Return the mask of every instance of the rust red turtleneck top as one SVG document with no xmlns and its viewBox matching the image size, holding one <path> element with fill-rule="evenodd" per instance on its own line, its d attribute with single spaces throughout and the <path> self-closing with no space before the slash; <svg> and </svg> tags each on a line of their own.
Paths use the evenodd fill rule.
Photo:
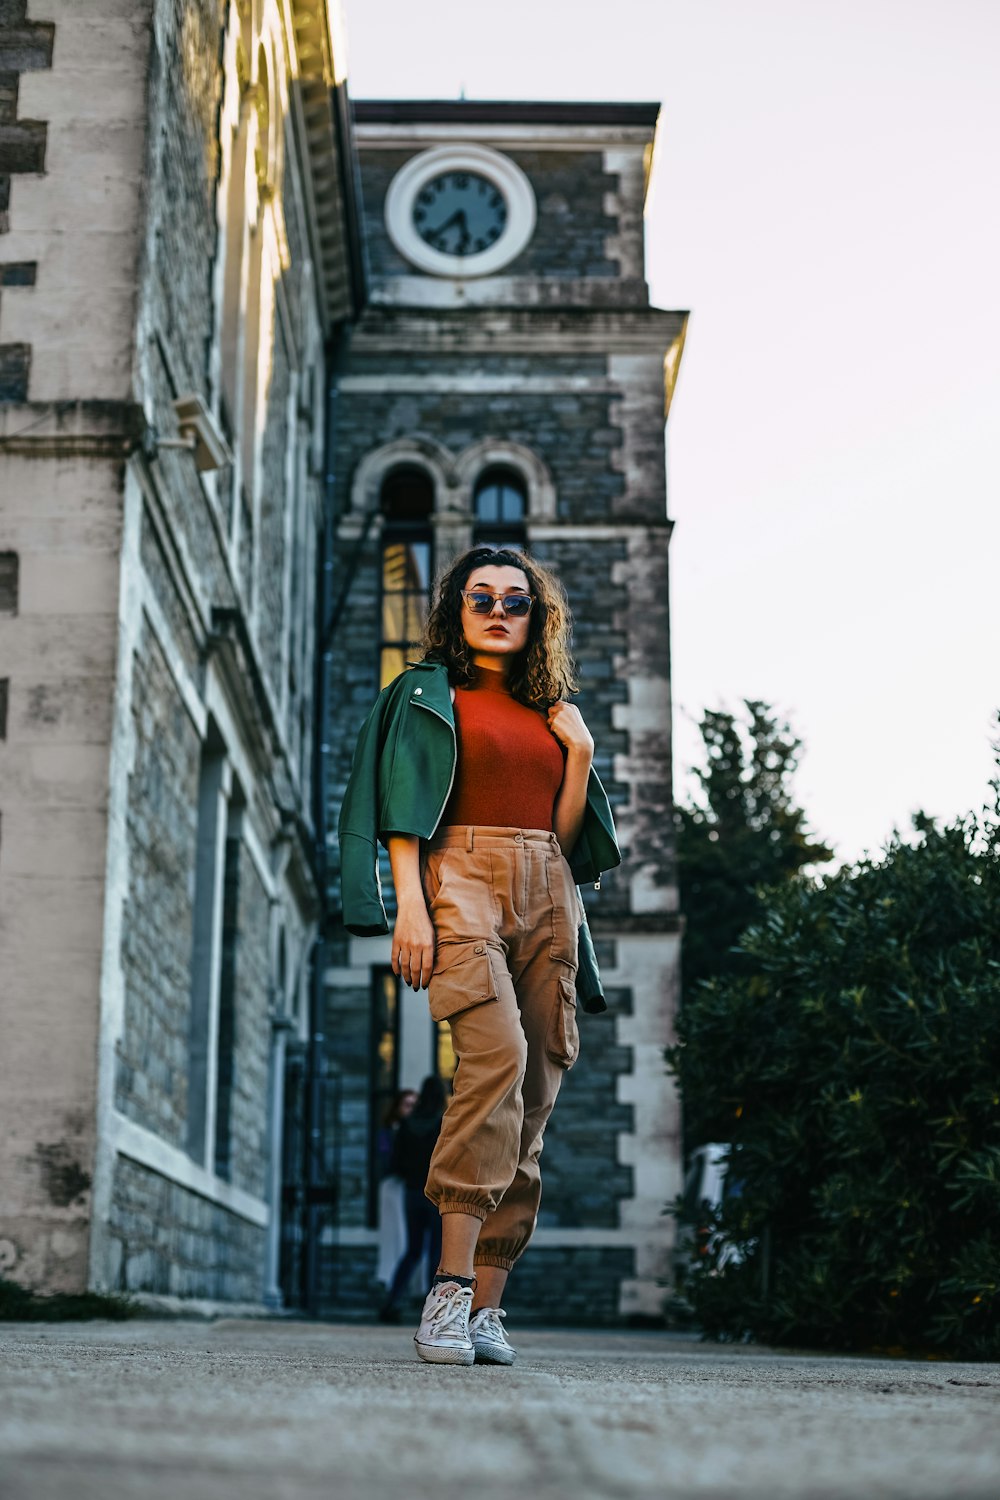
<svg viewBox="0 0 1000 1500">
<path fill-rule="evenodd" d="M 554 803 L 562 782 L 564 767 L 563 751 L 541 714 L 516 701 L 506 689 L 503 670 L 478 668 L 475 686 L 456 690 L 454 708 L 458 747 L 455 781 L 441 820 L 442 825 L 475 825 L 511 827 L 554 831 Z"/>
</svg>

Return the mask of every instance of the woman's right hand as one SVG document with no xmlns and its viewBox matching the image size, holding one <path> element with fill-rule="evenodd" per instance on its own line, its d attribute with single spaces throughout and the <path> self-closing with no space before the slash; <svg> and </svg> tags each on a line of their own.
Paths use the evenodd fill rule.
<svg viewBox="0 0 1000 1500">
<path fill-rule="evenodd" d="M 423 890 L 420 865 L 420 841 L 418 836 L 392 833 L 388 836 L 387 843 L 397 901 L 397 915 L 393 936 L 391 962 L 394 973 L 415 990 L 427 987 L 433 970 L 435 935 Z"/>
<path fill-rule="evenodd" d="M 421 895 L 399 903 L 392 941 L 392 971 L 414 990 L 428 987 L 434 964 L 435 944 L 435 933 L 425 902 Z"/>
</svg>

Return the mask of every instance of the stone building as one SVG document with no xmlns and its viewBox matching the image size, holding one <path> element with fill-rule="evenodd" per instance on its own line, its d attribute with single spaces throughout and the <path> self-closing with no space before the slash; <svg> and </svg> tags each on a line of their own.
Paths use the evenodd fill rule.
<svg viewBox="0 0 1000 1500">
<path fill-rule="evenodd" d="M 664 1303 L 672 1230 L 663 1208 L 680 1184 L 679 1109 L 662 1061 L 676 1001 L 680 924 L 672 842 L 667 518 L 663 427 L 683 345 L 687 315 L 651 308 L 644 276 L 643 210 L 658 114 L 656 105 L 373 101 L 354 106 L 371 285 L 369 305 L 350 332 L 338 361 L 332 440 L 341 588 L 326 648 L 331 679 L 327 785 L 333 827 L 358 728 L 376 693 L 414 653 L 435 571 L 475 538 L 526 545 L 561 574 L 576 609 L 575 649 L 584 686 L 579 703 L 598 743 L 597 766 L 616 808 L 626 862 L 586 897 L 611 1007 L 606 1017 L 581 1018 L 582 1056 L 567 1078 L 546 1138 L 541 1228 L 511 1282 L 508 1304 L 518 1318 L 553 1316 L 552 1286 L 559 1286 L 559 1315 L 600 1320 L 656 1315 Z M 331 1042 L 329 1129 L 338 1197 L 322 1228 L 324 1296 L 335 1305 L 373 1305 L 377 1203 L 374 1140 L 381 1111 L 397 1087 L 452 1066 L 446 1026 L 434 1032 L 423 996 L 399 987 L 390 972 L 390 938 L 352 938 L 334 927 L 329 948 L 324 1029 Z"/>
<path fill-rule="evenodd" d="M 316 597 L 321 565 L 329 349 L 362 296 L 360 245 L 353 209 L 354 162 L 332 0 L 4 0 L 0 7 L 0 1175 L 0 1274 L 45 1290 L 114 1289 L 255 1301 L 278 1298 L 282 1123 L 285 1056 L 310 1036 L 310 964 L 321 901 L 315 856 Z"/>
</svg>

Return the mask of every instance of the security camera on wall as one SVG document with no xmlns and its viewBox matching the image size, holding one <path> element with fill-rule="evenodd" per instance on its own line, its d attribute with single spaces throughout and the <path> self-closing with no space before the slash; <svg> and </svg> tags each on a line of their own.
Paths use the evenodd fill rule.
<svg viewBox="0 0 1000 1500">
<path fill-rule="evenodd" d="M 216 422 L 201 396 L 196 393 L 189 393 L 175 399 L 172 403 L 183 445 L 193 452 L 197 469 L 201 472 L 217 470 L 232 465 L 233 455 Z M 173 446 L 169 441 L 160 440 L 158 446 Z"/>
</svg>

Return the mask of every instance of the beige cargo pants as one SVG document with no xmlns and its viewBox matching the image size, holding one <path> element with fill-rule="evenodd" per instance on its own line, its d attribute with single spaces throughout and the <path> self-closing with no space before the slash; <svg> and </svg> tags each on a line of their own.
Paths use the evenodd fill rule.
<svg viewBox="0 0 1000 1500">
<path fill-rule="evenodd" d="M 484 1219 L 475 1263 L 510 1269 L 525 1248 L 535 1227 L 541 1191 L 539 1163 L 544 1131 L 565 1072 L 574 1064 L 578 1050 L 575 991 L 580 896 L 554 833 L 500 827 L 450 826 L 439 830 L 424 857 L 423 884 L 436 935 L 435 965 L 428 992 L 433 1019 L 449 1023 L 458 1062 L 454 1085 L 428 1175 L 426 1195 L 443 1213 L 460 1212 Z"/>
</svg>

